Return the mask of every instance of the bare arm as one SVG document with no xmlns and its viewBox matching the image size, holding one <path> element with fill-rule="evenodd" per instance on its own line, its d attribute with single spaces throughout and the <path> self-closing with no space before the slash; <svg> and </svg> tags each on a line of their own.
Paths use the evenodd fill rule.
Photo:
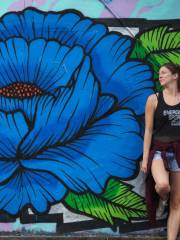
<svg viewBox="0 0 180 240">
<path fill-rule="evenodd" d="M 147 101 L 145 111 L 145 128 L 144 141 L 143 158 L 141 170 L 146 173 L 147 171 L 147 166 L 149 154 L 151 143 L 153 130 L 154 114 L 156 108 L 157 102 L 157 98 L 155 94 L 151 95 L 150 95 Z"/>
</svg>

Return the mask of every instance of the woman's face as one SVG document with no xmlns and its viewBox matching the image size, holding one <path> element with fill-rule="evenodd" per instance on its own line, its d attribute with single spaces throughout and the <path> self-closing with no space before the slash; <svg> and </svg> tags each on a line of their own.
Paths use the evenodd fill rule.
<svg viewBox="0 0 180 240">
<path fill-rule="evenodd" d="M 160 68 L 159 75 L 159 79 L 161 86 L 165 86 L 170 83 L 175 82 L 176 79 L 177 81 L 177 74 L 173 74 L 169 69 L 164 66 Z"/>
</svg>

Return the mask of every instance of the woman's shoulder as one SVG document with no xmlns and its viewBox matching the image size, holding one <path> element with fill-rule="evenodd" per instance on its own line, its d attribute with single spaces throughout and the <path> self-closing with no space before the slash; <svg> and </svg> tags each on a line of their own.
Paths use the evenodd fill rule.
<svg viewBox="0 0 180 240">
<path fill-rule="evenodd" d="M 157 99 L 159 95 L 159 93 L 157 91 L 156 93 L 149 95 L 148 100 L 149 101 L 157 101 Z"/>
<path fill-rule="evenodd" d="M 159 93 L 158 92 L 150 95 L 149 96 L 147 100 L 147 103 L 154 107 L 155 109 L 157 106 L 157 105 Z"/>
</svg>

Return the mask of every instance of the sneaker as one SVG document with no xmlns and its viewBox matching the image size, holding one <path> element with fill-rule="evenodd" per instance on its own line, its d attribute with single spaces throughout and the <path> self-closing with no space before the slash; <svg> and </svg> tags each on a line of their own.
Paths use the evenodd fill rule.
<svg viewBox="0 0 180 240">
<path fill-rule="evenodd" d="M 162 218 L 164 214 L 168 204 L 168 200 L 169 199 L 165 200 L 160 199 L 159 202 L 158 209 L 157 207 L 156 214 L 157 219 L 158 218 Z"/>
</svg>

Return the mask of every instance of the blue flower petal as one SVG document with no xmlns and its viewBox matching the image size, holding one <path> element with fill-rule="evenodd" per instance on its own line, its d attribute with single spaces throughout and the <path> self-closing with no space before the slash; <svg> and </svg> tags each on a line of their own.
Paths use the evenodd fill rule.
<svg viewBox="0 0 180 240">
<path fill-rule="evenodd" d="M 122 179 L 128 179 L 137 173 L 137 160 L 141 157 L 142 151 L 143 139 L 139 136 L 140 128 L 131 111 L 127 110 L 120 110 L 94 123 L 89 129 L 85 130 L 82 136 L 63 146 L 59 146 L 46 150 L 32 159 L 25 160 L 21 160 L 21 164 L 26 168 L 47 171 L 61 179 L 68 188 L 77 192 L 82 192 L 89 189 L 96 193 L 100 193 L 104 189 L 107 179 L 111 176 L 118 177 Z"/>
<path fill-rule="evenodd" d="M 76 14 L 72 13 L 69 13 L 62 15 L 59 13 L 50 13 L 45 15 L 44 13 L 40 13 L 40 11 L 38 11 L 30 9 L 25 9 L 21 14 L 9 13 L 4 16 L 3 19 L 0 24 L 0 29 L 1 37 L 0 39 L 5 40 L 8 38 L 13 37 L 22 37 L 29 41 L 40 37 L 46 37 L 46 39 L 52 38 L 56 38 L 56 39 L 61 36 L 62 37 L 72 30 L 72 28 L 77 21 L 79 21 L 80 17 Z M 8 23 L 10 22 L 11 24 Z"/>
<path fill-rule="evenodd" d="M 116 99 L 112 96 L 107 95 L 104 95 L 100 96 L 97 108 L 95 113 L 95 117 L 98 118 L 102 116 L 106 113 L 111 110 L 114 105 L 116 101 Z"/>
<path fill-rule="evenodd" d="M 80 130 L 86 126 L 88 122 L 92 117 L 96 107 L 98 95 L 98 85 L 90 71 L 90 61 L 89 57 L 86 57 L 80 69 L 76 72 L 75 77 L 75 85 L 70 89 L 66 89 L 62 92 L 56 101 L 49 101 L 49 99 L 44 101 L 38 105 L 35 122 L 33 128 L 30 132 L 25 138 L 20 147 L 20 152 L 26 156 L 30 156 L 45 147 L 51 146 L 59 142 L 63 143 L 73 138 L 78 134 Z"/>
<path fill-rule="evenodd" d="M 5 15 L 0 23 L 0 32 L 1 36 L 0 39 L 4 41 L 5 40 L 12 37 L 23 37 L 28 40 L 31 40 L 42 36 L 41 33 L 42 33 L 41 29 L 44 21 L 44 14 L 41 14 L 36 11 L 32 10 L 26 10 L 21 14 L 9 13 Z"/>
<path fill-rule="evenodd" d="M 9 178 L 17 169 L 19 167 L 19 163 L 16 161 L 12 161 L 8 159 L 4 160 L 1 160 L 0 158 L 0 183 L 1 183 Z"/>
<path fill-rule="evenodd" d="M 80 47 L 76 47 L 69 49 L 68 47 L 62 46 L 58 43 L 54 41 L 47 42 L 43 39 L 35 40 L 28 44 L 24 39 L 18 38 L 14 38 L 6 41 L 6 43 L 0 42 L 0 87 L 6 86 L 13 83 L 22 82 L 34 84 L 38 86 L 41 89 L 46 92 L 52 92 L 58 87 L 62 86 L 66 86 L 71 79 L 72 75 L 81 62 L 83 57 L 83 51 Z"/>
<path fill-rule="evenodd" d="M 1 68 L 0 69 L 0 87 L 6 86 L 14 83 L 23 82 L 30 82 L 26 79 L 28 79 L 27 73 L 28 55 L 28 49 L 26 41 L 22 39 L 11 39 L 7 41 L 5 42 L 7 43 L 1 42 L 0 43 L 0 64 Z"/>
<path fill-rule="evenodd" d="M 111 93 L 117 97 L 120 105 L 123 107 L 132 107 L 134 111 L 138 114 L 144 114 L 144 107 L 148 96 L 153 93 L 153 89 L 152 74 L 149 67 L 143 63 L 138 61 L 128 61 L 126 60 L 130 50 L 131 42 L 127 36 L 123 37 L 114 34 L 110 34 L 102 39 L 101 39 L 91 52 L 92 60 L 92 65 L 96 76 L 101 83 L 102 91 L 105 93 Z"/>
<path fill-rule="evenodd" d="M 20 17 L 21 25 L 24 31 L 23 36 L 26 39 L 27 36 L 29 41 L 30 40 L 40 38 L 42 37 L 42 27 L 44 23 L 45 18 L 45 14 L 41 14 L 33 10 L 26 10 L 25 9 L 24 14 L 20 15 Z"/>
<path fill-rule="evenodd" d="M 16 174 L 16 176 L 3 185 L 0 185 L 0 209 L 1 209 L 13 215 L 18 214 L 23 207 L 27 204 L 32 206 L 37 212 L 42 213 L 48 210 L 48 203 L 54 203 L 61 200 L 64 196 L 66 191 L 65 187 L 53 176 L 45 172 L 23 171 Z"/>
<path fill-rule="evenodd" d="M 63 14 L 57 13 L 51 13 L 45 14 L 35 10 L 29 9 L 25 9 L 22 13 L 18 15 L 14 13 L 9 13 L 5 15 L 2 22 L 0 22 L 0 31 L 1 35 L 0 39 L 5 40 L 11 37 L 22 37 L 29 41 L 37 38 L 52 39 L 57 39 L 62 43 L 66 45 L 71 47 L 76 45 L 80 45 L 84 48 L 86 52 L 89 52 L 99 39 L 107 33 L 107 29 L 104 25 L 100 24 L 94 24 L 92 20 L 85 18 L 81 19 L 82 15 L 79 15 L 75 13 L 71 13 L 67 12 Z M 13 24 L 8 25 L 10 21 Z"/>
<path fill-rule="evenodd" d="M 59 40 L 68 46 L 70 46 L 79 45 L 83 47 L 87 53 L 91 50 L 101 37 L 102 37 L 106 34 L 107 30 L 105 26 L 101 24 L 94 24 L 92 20 L 88 19 L 84 19 L 84 20 L 79 21 L 72 29 L 65 38 L 61 39 L 61 38 L 57 40 Z"/>
<path fill-rule="evenodd" d="M 6 112 L 7 113 L 14 112 L 19 110 L 23 112 L 26 117 L 29 121 L 31 123 L 33 122 L 35 115 L 38 103 L 40 102 L 40 103 L 46 99 L 50 99 L 52 101 L 55 99 L 51 96 L 35 96 L 31 98 L 20 99 L 16 98 L 9 98 L 2 96 L 0 96 L 0 111 Z"/>
<path fill-rule="evenodd" d="M 18 15 L 13 13 L 7 13 L 2 19 L 0 23 L 0 40 L 4 40 L 3 41 L 11 37 L 16 36 L 21 36 L 21 28 L 22 28 L 20 20 Z"/>
<path fill-rule="evenodd" d="M 8 158 L 15 157 L 16 155 L 16 151 L 19 144 L 22 139 L 28 131 L 28 126 L 22 113 L 19 112 L 10 114 L 6 114 L 2 112 L 0 112 L 0 158 Z"/>
<path fill-rule="evenodd" d="M 153 88 L 154 84 L 151 80 L 151 74 L 150 70 L 148 66 L 140 62 L 136 62 L 132 61 L 133 62 L 128 62 L 118 69 L 116 73 L 112 76 L 112 83 L 108 86 L 107 86 L 110 92 L 112 92 L 116 95 L 118 95 L 119 103 L 120 106 L 124 107 L 128 107 L 132 109 L 137 113 L 135 114 L 143 114 L 145 110 L 145 106 L 148 96 L 152 94 L 153 92 Z M 124 74 L 124 78 L 120 85 L 120 89 L 118 92 L 117 89 L 120 83 L 117 83 L 117 80 L 120 79 Z"/>
<path fill-rule="evenodd" d="M 72 75 L 81 62 L 84 55 L 82 48 L 77 46 L 71 49 L 67 48 L 69 47 L 62 46 L 58 43 L 54 41 L 50 41 L 46 43 L 44 40 L 36 40 L 31 43 L 30 48 L 30 52 L 29 61 L 31 65 L 28 72 L 32 73 L 31 77 L 38 86 L 48 92 L 53 92 L 57 87 L 66 86 L 70 81 Z M 38 53 L 36 50 L 38 47 Z"/>
<path fill-rule="evenodd" d="M 59 15 L 58 20 L 54 25 L 54 29 L 51 28 L 52 24 L 52 22 L 50 18 L 49 17 L 48 26 L 50 27 L 51 31 L 51 37 L 56 39 L 60 40 L 60 42 L 64 44 L 69 36 L 69 34 L 71 34 L 73 28 L 80 20 L 80 16 L 77 15 L 77 14 L 70 12 L 72 13 L 67 13 Z M 47 16 L 48 18 L 48 15 Z M 43 30 L 44 32 L 44 29 Z"/>
<path fill-rule="evenodd" d="M 59 22 L 60 17 L 61 19 L 61 15 L 58 11 L 58 14 L 53 14 L 55 13 L 47 12 L 49 13 L 45 15 L 44 21 L 42 26 L 41 31 L 40 31 L 42 36 L 41 37 L 47 40 L 50 39 L 57 39 L 58 33 L 59 35 L 59 30 L 61 29 L 57 28 L 56 27 L 56 26 Z M 68 24 L 74 24 L 74 21 L 76 21 L 75 22 L 79 20 L 78 16 L 74 16 L 76 17 L 73 19 L 75 20 L 70 23 Z M 23 32 L 24 38 L 26 38 L 26 36 Z M 27 11 L 29 11 L 28 9 Z"/>
</svg>

